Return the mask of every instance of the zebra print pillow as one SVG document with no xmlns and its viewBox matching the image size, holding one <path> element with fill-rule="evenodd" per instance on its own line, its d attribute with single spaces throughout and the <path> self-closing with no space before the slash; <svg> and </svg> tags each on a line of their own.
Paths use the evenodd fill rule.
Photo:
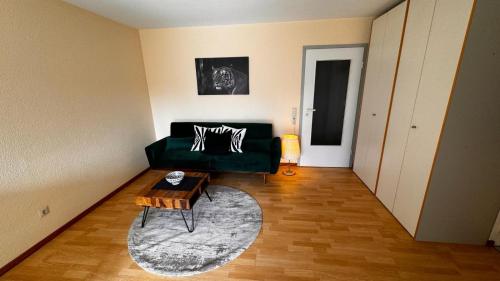
<svg viewBox="0 0 500 281">
<path fill-rule="evenodd" d="M 205 149 L 204 143 L 205 141 L 206 136 L 205 135 L 207 131 L 218 133 L 222 133 L 223 131 L 223 127 L 219 127 L 211 128 L 198 126 L 194 125 L 194 129 L 195 135 L 194 142 L 192 146 L 191 151 L 204 151 Z"/>
<path fill-rule="evenodd" d="M 247 129 L 245 128 L 238 129 L 222 125 L 222 131 L 225 132 L 230 130 L 232 132 L 232 136 L 230 148 L 232 152 L 236 152 L 243 153 L 242 148 L 241 150 L 243 140 Z"/>
</svg>

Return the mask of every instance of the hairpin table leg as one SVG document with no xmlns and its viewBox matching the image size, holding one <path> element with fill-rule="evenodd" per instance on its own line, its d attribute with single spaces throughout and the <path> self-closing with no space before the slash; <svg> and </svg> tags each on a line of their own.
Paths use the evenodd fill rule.
<svg viewBox="0 0 500 281">
<path fill-rule="evenodd" d="M 210 202 L 212 202 L 212 199 L 206 189 L 204 191 L 208 198 L 209 198 Z"/>
<path fill-rule="evenodd" d="M 195 208 L 191 208 L 191 229 L 190 229 L 183 213 L 182 209 L 179 209 L 180 212 L 185 223 L 186 227 L 189 232 L 193 232 L 195 228 L 194 223 L 194 214 L 193 209 Z"/>
<path fill-rule="evenodd" d="M 145 206 L 144 208 L 142 220 L 141 227 L 143 228 L 145 224 L 148 214 L 150 206 L 149 208 L 149 206 Z"/>
</svg>

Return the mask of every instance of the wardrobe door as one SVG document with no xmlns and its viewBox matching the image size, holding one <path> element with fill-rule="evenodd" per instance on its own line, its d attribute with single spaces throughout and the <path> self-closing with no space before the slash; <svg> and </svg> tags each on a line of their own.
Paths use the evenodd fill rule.
<svg viewBox="0 0 500 281">
<path fill-rule="evenodd" d="M 411 127 L 409 134 L 393 210 L 393 214 L 411 234 L 415 234 L 430 174 L 453 84 L 474 0 L 437 0 L 424 61 Z"/>
<path fill-rule="evenodd" d="M 370 47 L 368 66 L 361 110 L 360 126 L 358 132 L 358 142 L 360 146 L 361 153 L 356 155 L 354 166 L 354 170 L 367 186 L 374 192 L 377 178 L 384 136 L 387 122 L 387 118 L 399 53 L 406 12 L 406 0 L 375 21 L 372 34 L 378 37 L 383 35 L 381 43 L 377 43 L 378 38 L 372 38 L 377 44 L 372 55 L 372 44 Z M 370 66 L 370 56 L 374 56 L 371 61 L 375 62 Z"/>
<path fill-rule="evenodd" d="M 369 188 L 373 192 L 375 188 L 375 184 L 370 182 L 368 178 L 368 173 L 366 163 L 366 158 L 368 147 L 370 140 L 372 124 L 371 123 L 374 102 L 373 101 L 377 96 L 379 84 L 378 82 L 381 65 L 381 59 L 383 46 L 383 42 L 386 29 L 386 21 L 387 17 L 384 15 L 373 21 L 367 65 L 361 109 L 358 131 L 355 157 L 353 167 L 354 171 Z"/>
<path fill-rule="evenodd" d="M 388 12 L 386 30 L 384 38 L 384 45 L 381 56 L 381 65 L 378 82 L 379 88 L 378 95 L 373 97 L 371 101 L 373 108 L 371 118 L 371 132 L 366 157 L 367 181 L 374 191 L 375 190 L 381 157 L 384 138 L 386 130 L 387 120 L 394 82 L 400 49 L 406 10 L 406 1 L 395 8 Z"/>
<path fill-rule="evenodd" d="M 408 133 L 410 129 L 416 97 L 421 75 L 423 63 L 436 1 L 433 0 L 427 1 L 410 1 L 409 8 L 397 76 L 389 120 L 379 176 L 376 195 L 380 200 L 389 210 L 393 209 L 396 192 L 407 141 Z"/>
</svg>

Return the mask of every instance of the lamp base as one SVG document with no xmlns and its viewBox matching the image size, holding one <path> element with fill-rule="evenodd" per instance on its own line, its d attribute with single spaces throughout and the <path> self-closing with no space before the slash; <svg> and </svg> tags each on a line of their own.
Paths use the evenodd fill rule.
<svg viewBox="0 0 500 281">
<path fill-rule="evenodd" d="M 287 166 L 287 170 L 286 170 L 282 172 L 284 174 L 282 175 L 288 176 L 292 176 L 296 174 L 295 171 L 294 171 L 289 167 L 291 167 L 290 165 L 290 161 L 289 161 Z"/>
</svg>

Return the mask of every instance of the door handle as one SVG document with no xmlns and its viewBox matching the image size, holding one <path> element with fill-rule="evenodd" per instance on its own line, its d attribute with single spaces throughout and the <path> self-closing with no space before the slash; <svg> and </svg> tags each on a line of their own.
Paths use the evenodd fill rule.
<svg viewBox="0 0 500 281">
<path fill-rule="evenodd" d="M 372 113 L 372 116 L 376 116 L 376 113 Z"/>
<path fill-rule="evenodd" d="M 311 114 L 315 111 L 317 110 L 313 108 L 306 108 L 306 111 L 305 116 L 309 116 L 310 114 L 311 112 Z"/>
<path fill-rule="evenodd" d="M 412 125 L 411 127 L 412 129 L 416 129 L 418 127 L 416 125 Z"/>
</svg>

